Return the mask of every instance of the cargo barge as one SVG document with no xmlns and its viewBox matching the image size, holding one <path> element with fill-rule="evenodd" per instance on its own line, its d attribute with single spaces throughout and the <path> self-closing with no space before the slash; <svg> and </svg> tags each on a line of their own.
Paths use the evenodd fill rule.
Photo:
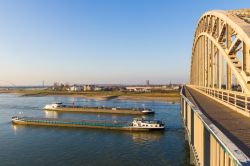
<svg viewBox="0 0 250 166">
<path fill-rule="evenodd" d="M 161 121 L 157 120 L 153 120 L 135 119 L 131 122 L 119 122 L 115 121 L 95 120 L 82 120 L 68 119 L 48 118 L 23 117 L 15 116 L 16 117 L 12 117 L 12 124 L 25 125 L 48 126 L 67 127 L 69 127 L 88 128 L 107 129 L 115 130 L 132 131 L 145 131 L 160 130 L 164 130 L 165 126 Z"/>
<path fill-rule="evenodd" d="M 111 107 L 98 107 L 86 106 L 68 105 L 61 103 L 56 103 L 52 104 L 49 104 L 47 105 L 42 109 L 50 111 L 66 112 L 70 112 L 87 113 L 99 113 L 116 114 L 125 114 L 140 115 L 155 114 L 153 113 L 155 112 L 148 108 L 129 108 Z"/>
</svg>

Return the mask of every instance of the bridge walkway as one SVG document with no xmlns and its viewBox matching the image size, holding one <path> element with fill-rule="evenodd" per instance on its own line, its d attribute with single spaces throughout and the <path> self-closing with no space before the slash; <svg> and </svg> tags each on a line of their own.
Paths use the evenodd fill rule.
<svg viewBox="0 0 250 166">
<path fill-rule="evenodd" d="M 230 108 L 216 101 L 189 87 L 185 86 L 184 89 L 184 95 L 200 109 L 210 120 L 212 122 L 234 143 L 237 146 L 249 157 L 250 157 L 250 119 L 247 117 L 238 113 Z"/>
</svg>

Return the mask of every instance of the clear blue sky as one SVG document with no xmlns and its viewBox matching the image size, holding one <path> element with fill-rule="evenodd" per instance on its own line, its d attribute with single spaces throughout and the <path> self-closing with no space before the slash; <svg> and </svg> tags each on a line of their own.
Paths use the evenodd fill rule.
<svg viewBox="0 0 250 166">
<path fill-rule="evenodd" d="M 78 83 L 111 83 L 144 84 L 147 79 L 152 83 L 165 83 L 174 82 L 183 83 L 188 82 L 191 50 L 193 35 L 198 18 L 206 11 L 214 9 L 221 9 L 225 10 L 229 9 L 248 8 L 250 5 L 250 0 L 80 0 L 0 0 L 0 80 L 6 80 L 18 85 L 41 85 L 43 79 L 46 84 L 51 84 L 55 81 L 59 82 Z M 0 81 L 0 84 L 7 84 Z"/>
</svg>

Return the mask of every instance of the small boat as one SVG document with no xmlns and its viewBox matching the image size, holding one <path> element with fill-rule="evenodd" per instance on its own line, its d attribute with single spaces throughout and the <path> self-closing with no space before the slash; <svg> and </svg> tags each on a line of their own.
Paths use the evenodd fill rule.
<svg viewBox="0 0 250 166">
<path fill-rule="evenodd" d="M 161 130 L 165 128 L 165 126 L 163 122 L 159 120 L 152 120 L 140 119 L 136 118 L 132 121 L 131 126 L 134 128 L 140 128 L 154 130 Z"/>
<path fill-rule="evenodd" d="M 44 110 L 58 111 L 63 112 L 70 112 L 89 113 L 100 113 L 119 114 L 129 114 L 140 115 L 152 114 L 156 113 L 152 110 L 148 108 L 130 108 L 112 107 L 102 107 L 86 106 L 72 105 L 68 105 L 61 103 L 52 103 L 54 104 L 49 104 L 44 107 Z"/>
<path fill-rule="evenodd" d="M 52 103 L 54 104 L 49 104 L 45 105 L 44 109 L 47 110 L 54 110 L 60 107 L 61 107 L 65 106 L 61 103 Z"/>
<path fill-rule="evenodd" d="M 25 117 L 21 117 L 15 116 L 13 117 L 12 118 L 12 122 L 13 124 L 26 125 L 47 126 L 71 127 L 73 127 L 92 128 L 107 129 L 119 130 L 132 131 L 143 131 L 160 130 L 164 130 L 165 126 L 164 123 L 158 120 L 135 119 L 131 122 L 123 122 L 99 120 L 83 120 L 67 119 L 49 118 L 45 118 Z"/>
</svg>

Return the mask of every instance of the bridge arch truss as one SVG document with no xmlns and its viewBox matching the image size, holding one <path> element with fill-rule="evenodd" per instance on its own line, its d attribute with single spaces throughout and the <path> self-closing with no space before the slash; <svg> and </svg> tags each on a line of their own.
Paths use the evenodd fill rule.
<svg viewBox="0 0 250 166">
<path fill-rule="evenodd" d="M 250 94 L 250 10 L 244 10 L 222 11 L 214 10 L 216 11 L 210 11 L 202 15 L 198 22 L 195 33 L 193 42 L 190 78 L 190 84 L 203 87 L 240 91 L 246 94 Z"/>
</svg>

